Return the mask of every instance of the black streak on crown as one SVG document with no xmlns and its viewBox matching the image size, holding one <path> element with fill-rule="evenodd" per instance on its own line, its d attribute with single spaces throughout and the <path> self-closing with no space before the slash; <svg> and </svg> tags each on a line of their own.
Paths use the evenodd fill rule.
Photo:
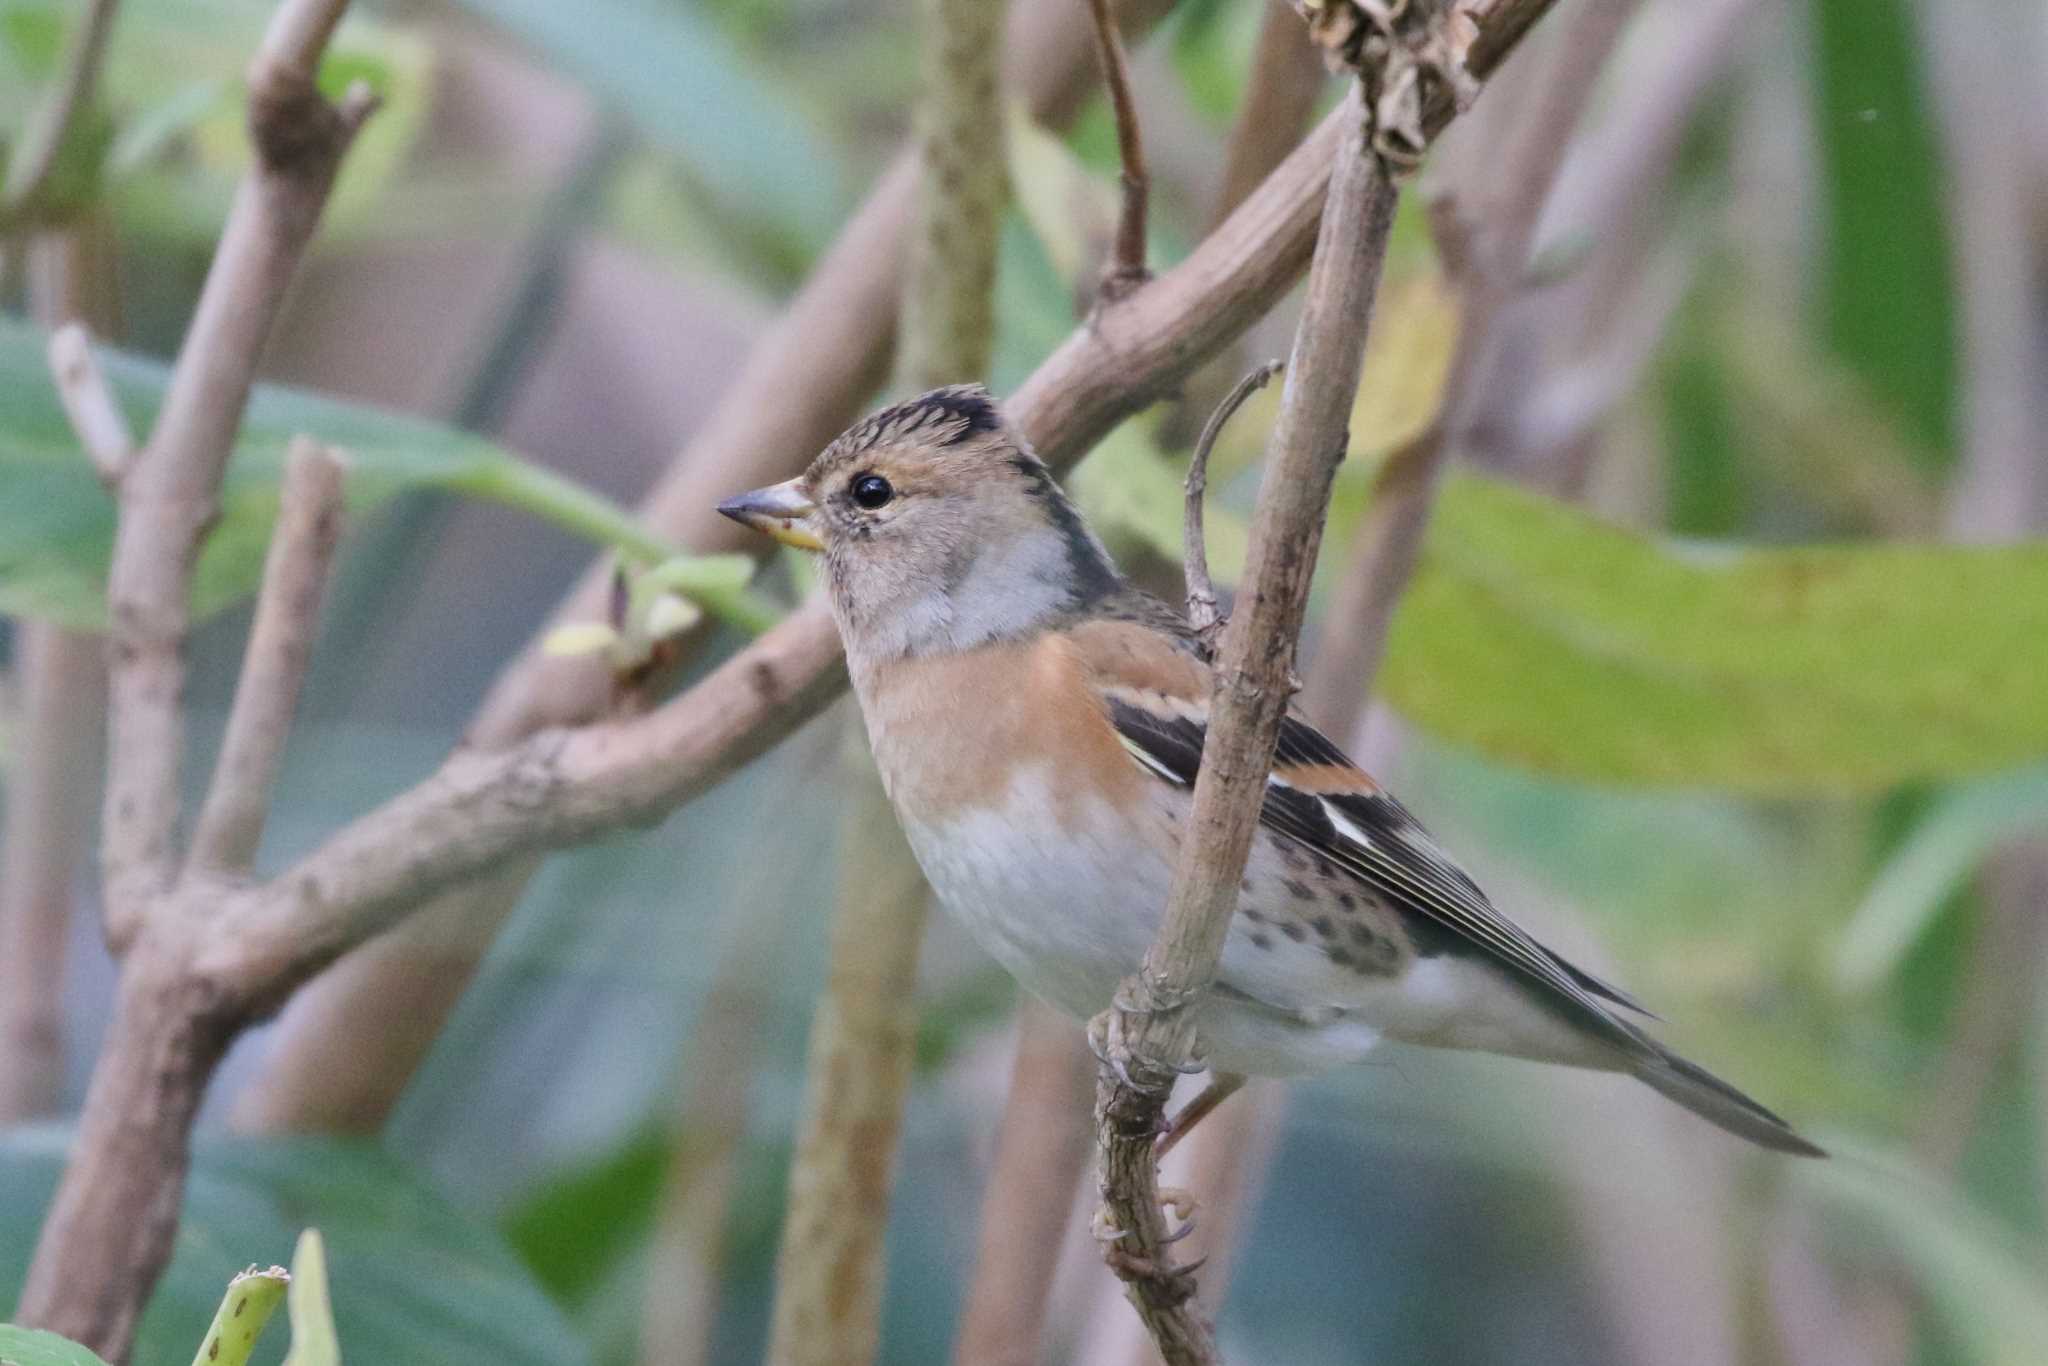
<svg viewBox="0 0 2048 1366">
<path fill-rule="evenodd" d="M 997 431 L 1001 425 L 1001 419 L 992 396 L 980 385 L 946 387 L 933 391 L 914 401 L 915 406 L 936 410 L 964 423 L 962 431 L 953 438 L 954 442 L 964 441 L 975 435 Z"/>
</svg>

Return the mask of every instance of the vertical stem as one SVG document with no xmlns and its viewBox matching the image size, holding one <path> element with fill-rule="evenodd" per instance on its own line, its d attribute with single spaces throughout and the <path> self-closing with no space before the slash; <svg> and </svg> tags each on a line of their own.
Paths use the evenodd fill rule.
<svg viewBox="0 0 2048 1366">
<path fill-rule="evenodd" d="M 898 373 L 905 387 L 923 389 L 986 375 L 994 333 L 993 302 L 999 221 L 1008 188 L 997 64 L 1003 7 L 999 0 L 922 0 L 921 68 L 924 93 L 917 120 L 921 175 L 902 312 Z"/>
<path fill-rule="evenodd" d="M 182 1195 L 182 1174 L 189 1159 L 190 1131 L 209 1078 L 232 1035 L 231 1015 L 187 971 L 182 958 L 166 952 L 146 932 L 120 979 L 106 1050 L 96 1066 L 72 1148 L 73 1160 L 49 1210 L 16 1312 L 17 1320 L 80 1341 L 117 1366 L 130 1352 L 143 1307 L 171 1251 Z M 89 1156 L 92 1180 L 75 1179 Z"/>
<path fill-rule="evenodd" d="M 812 1026 L 803 1130 L 792 1169 L 768 1359 L 776 1366 L 853 1366 L 873 1359 L 879 1343 L 879 1314 L 885 1271 L 884 1243 L 901 1115 L 909 1083 L 916 1029 L 915 978 L 929 894 L 872 767 L 858 725 L 849 724 L 850 766 L 842 828 L 842 878 L 832 931 L 830 975 Z M 922 40 L 925 89 L 919 120 L 922 172 L 901 321 L 898 363 L 903 387 L 921 389 L 984 376 L 992 343 L 996 245 L 1005 180 L 998 80 L 999 0 L 925 0 Z"/>
<path fill-rule="evenodd" d="M 1125 981 L 1117 1002 L 1096 1022 L 1107 1052 L 1098 1085 L 1098 1133 L 1106 1214 L 1119 1232 L 1107 1255 L 1169 1366 L 1202 1366 L 1217 1360 L 1211 1329 L 1189 1305 L 1195 1282 L 1187 1269 L 1173 1266 L 1157 1190 L 1153 1143 L 1174 1076 L 1195 1052 L 1193 1008 L 1213 981 L 1289 695 L 1293 658 L 1336 469 L 1346 450 L 1348 423 L 1398 192 L 1372 150 L 1363 100 L 1355 87 L 1347 97 L 1344 127 L 1310 270 L 1307 294 L 1252 524 L 1247 571 L 1237 610 L 1223 631 L 1201 769 L 1163 923 L 1138 973 Z"/>
<path fill-rule="evenodd" d="M 829 977 L 812 1025 L 804 1117 L 791 1172 L 768 1357 L 771 1366 L 856 1366 L 875 1359 L 884 1273 L 883 1245 L 903 1103 L 909 1083 L 916 1031 L 914 1000 L 917 955 L 928 897 L 899 827 L 864 753 L 852 757 L 842 845 L 839 901 L 831 931 Z"/>
<path fill-rule="evenodd" d="M 981 1210 L 976 1262 L 954 1355 L 955 1366 L 1034 1366 L 1041 1358 L 1045 1314 L 1077 1188 L 1092 1146 L 1087 1114 L 1092 1064 L 1075 1023 L 1033 997 L 1019 1003 L 1016 1059 Z"/>
<path fill-rule="evenodd" d="M 57 1108 L 63 1072 L 62 993 L 72 905 L 71 888 L 85 849 L 104 690 L 103 640 L 43 622 L 21 621 L 15 629 L 16 663 L 21 705 L 14 730 L 17 740 L 5 790 L 4 845 L 0 845 L 0 1123 L 49 1114 Z"/>
</svg>

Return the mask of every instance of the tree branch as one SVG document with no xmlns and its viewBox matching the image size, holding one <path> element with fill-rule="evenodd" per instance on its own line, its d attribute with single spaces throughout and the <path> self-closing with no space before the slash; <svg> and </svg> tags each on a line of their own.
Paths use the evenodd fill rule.
<svg viewBox="0 0 2048 1366">
<path fill-rule="evenodd" d="M 1195 1283 L 1189 1269 L 1173 1265 L 1157 1191 L 1154 1144 L 1173 1081 L 1196 1057 L 1194 1007 L 1214 977 L 1291 688 L 1292 660 L 1335 472 L 1345 453 L 1348 420 L 1398 191 L 1371 151 L 1363 102 L 1355 90 L 1342 106 L 1344 127 L 1282 401 L 1254 516 L 1241 604 L 1223 630 L 1208 732 L 1190 820 L 1161 929 L 1138 972 L 1124 981 L 1116 1003 L 1091 1026 L 1104 1061 L 1096 1102 L 1105 1216 L 1116 1232 L 1105 1253 L 1170 1366 L 1216 1360 L 1209 1328 L 1190 1308 Z"/>
<path fill-rule="evenodd" d="M 956 1366 L 1034 1366 L 1042 1359 L 1045 1316 L 1078 1183 L 1092 1148 L 1092 1133 L 1086 1119 L 1092 1067 L 1074 1022 L 1035 998 L 1020 994 L 1016 1016 L 1016 1056 L 1004 1106 L 997 1127 L 997 1149 L 984 1184 L 973 1278 L 966 1295 L 953 1358 Z"/>
<path fill-rule="evenodd" d="M 842 823 L 838 901 L 832 923 L 828 979 L 812 1022 L 803 1118 L 791 1168 L 767 1361 L 772 1366 L 861 1366 L 877 1356 L 885 1260 L 882 1254 L 905 1097 L 908 1091 L 916 1039 L 916 965 L 928 891 L 878 780 L 858 726 L 846 730 L 846 767 L 867 790 L 849 793 L 848 818 Z"/>
<path fill-rule="evenodd" d="M 1309 42 L 1297 17 L 1283 0 L 1260 0 L 1264 12 L 1242 101 L 1234 119 L 1226 148 L 1222 179 L 1211 220 L 1211 227 L 1239 205 L 1300 140 L 1327 81 L 1316 47 Z"/>
<path fill-rule="evenodd" d="M 349 143 L 375 102 L 360 84 L 337 107 L 327 104 L 313 83 L 319 53 L 347 0 L 289 0 L 275 13 L 250 71 L 249 127 L 257 159 L 236 196 L 148 445 L 125 477 L 109 576 L 111 635 L 109 770 L 103 813 L 102 860 L 110 941 L 124 945 L 138 929 L 146 897 L 166 888 L 175 872 L 173 842 L 177 821 L 190 578 L 203 538 L 217 516 L 218 489 L 261 354 Z"/>
<path fill-rule="evenodd" d="M 1002 108 L 998 56 L 1003 7 L 999 0 L 924 0 L 920 50 L 924 95 L 918 110 L 918 139 L 921 163 L 916 218 L 911 235 L 897 369 L 905 387 L 921 390 L 986 375 L 994 333 L 993 299 L 1000 218 L 1007 189 L 1002 120 L 990 112 Z"/>
<path fill-rule="evenodd" d="M 1141 128 L 1130 83 L 1128 60 L 1115 15 L 1108 0 L 1087 0 L 1094 32 L 1098 64 L 1112 109 L 1120 160 L 1122 197 L 1111 262 L 1104 272 L 1100 291 L 1106 299 L 1118 299 L 1149 278 L 1146 237 L 1149 181 L 1142 144 Z"/>
<path fill-rule="evenodd" d="M 212 984 L 189 972 L 189 958 L 218 899 L 181 876 L 174 846 L 184 719 L 182 702 L 191 574 L 217 510 L 220 483 L 264 345 L 326 199 L 343 153 L 375 101 L 360 85 L 336 108 L 314 86 L 314 68 L 345 0 L 287 0 L 275 13 L 250 70 L 249 126 L 256 160 L 239 188 L 147 448 L 120 474 L 118 519 L 108 586 L 112 642 L 107 786 L 102 821 L 103 896 L 109 941 L 124 959 L 108 1040 L 95 1070 L 72 1156 L 45 1221 L 17 1312 L 22 1321 L 56 1330 L 116 1361 L 126 1357 L 141 1309 L 171 1250 L 194 1116 L 208 1080 L 242 1021 Z"/>
<path fill-rule="evenodd" d="M 336 455 L 306 436 L 294 439 L 289 452 L 278 521 L 274 530 L 243 665 L 214 774 L 194 834 L 190 857 L 193 868 L 214 874 L 246 872 L 258 846 L 268 808 L 270 790 L 279 768 L 320 625 L 321 606 L 340 532 L 342 509 L 342 464 Z"/>
<path fill-rule="evenodd" d="M 1204 1366 L 1217 1360 L 1211 1330 L 1193 1306 L 1194 1267 L 1175 1266 L 1158 1194 L 1155 1148 L 1173 1083 L 1198 1055 L 1197 1010 L 1216 973 L 1292 686 L 1292 663 L 1337 466 L 1343 459 L 1372 307 L 1398 198 L 1392 172 L 1411 166 L 1484 75 L 1465 63 L 1484 31 L 1473 28 L 1483 7 L 1498 19 L 1517 7 L 1509 0 L 1501 6 L 1420 6 L 1385 22 L 1359 8 L 1365 40 L 1346 49 L 1362 78 L 1341 108 L 1346 121 L 1253 523 L 1240 607 L 1223 630 L 1203 756 L 1163 922 L 1139 970 L 1125 980 L 1114 1003 L 1090 1026 L 1099 1057 L 1097 1124 L 1108 1260 L 1169 1366 Z"/>
</svg>

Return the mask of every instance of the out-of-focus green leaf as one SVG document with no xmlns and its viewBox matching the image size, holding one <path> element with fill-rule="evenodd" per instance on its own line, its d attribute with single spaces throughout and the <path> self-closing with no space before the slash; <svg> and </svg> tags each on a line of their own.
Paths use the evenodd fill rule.
<svg viewBox="0 0 2048 1366">
<path fill-rule="evenodd" d="M 0 1324 L 0 1362 L 7 1366 L 107 1366 L 102 1359 L 85 1347 L 53 1333 L 23 1328 L 8 1324 Z"/>
<path fill-rule="evenodd" d="M 1399 710 L 1440 737 L 1508 762 L 1590 781 L 1709 788 L 1778 795 L 1872 792 L 1914 779 L 1951 779 L 2041 759 L 2048 747 L 2048 543 L 1989 548 L 1904 544 L 1763 549 L 1654 541 L 1602 523 L 1553 500 L 1466 475 L 1446 483 L 1419 571 L 1394 625 L 1384 687 Z"/>
<path fill-rule="evenodd" d="M 1837 989 L 1849 994 L 1870 990 L 1889 977 L 1956 890 L 1992 847 L 2009 837 L 2033 828 L 2048 828 L 2048 769 L 2033 768 L 1957 788 L 1938 799 L 1874 878 L 1871 889 L 1846 927 L 1832 962 L 1832 976 Z"/>
<path fill-rule="evenodd" d="M 217 230 L 236 181 L 249 162 L 244 71 L 274 7 L 263 0 L 133 0 L 123 5 L 110 40 L 98 99 L 111 147 L 84 169 L 113 194 L 124 221 L 165 234 L 210 239 Z M 417 33 L 350 15 L 337 30 L 322 61 L 318 84 L 332 97 L 360 79 L 381 97 L 381 109 L 356 138 L 342 167 L 325 220 L 330 233 L 362 228 L 426 123 L 432 87 L 432 53 Z M 54 76 L 54 57 L 44 55 L 46 32 L 64 33 L 83 9 L 67 0 L 7 0 L 0 8 L 0 143 L 17 137 L 38 89 Z M 67 199 L 91 195 L 92 185 L 68 188 Z M 7 80 L 10 65 L 25 79 Z"/>
<path fill-rule="evenodd" d="M 181 1366 L 191 1358 L 195 1331 L 214 1312 L 223 1279 L 250 1264 L 282 1258 L 308 1223 L 317 1223 L 327 1240 L 339 1330 L 354 1360 L 389 1366 L 440 1366 L 453 1362 L 490 1362 L 497 1366 L 577 1366 L 590 1358 L 581 1343 L 494 1230 L 452 1207 L 402 1163 L 375 1143 L 324 1139 L 202 1141 L 196 1147 L 172 1261 L 145 1314 L 133 1359 L 136 1366 Z M 62 1168 L 68 1134 L 54 1128 L 17 1129 L 0 1137 L 0 1312 L 10 1307 L 25 1275 L 36 1231 Z"/>
<path fill-rule="evenodd" d="M 1084 272 L 1102 257 L 1113 234 L 1121 199 L 1115 185 L 1079 160 L 1061 139 L 1034 121 L 1022 107 L 1013 105 L 1008 109 L 1007 144 L 1013 190 L 1018 204 L 1056 273 L 1071 291 L 1080 288 Z"/>
<path fill-rule="evenodd" d="M 293 1277 L 280 1266 L 258 1271 L 254 1266 L 232 1278 L 211 1323 L 193 1359 L 193 1366 L 246 1366 L 255 1345 L 278 1305 L 283 1302 Z"/>
<path fill-rule="evenodd" d="M 1814 0 L 1814 123 L 1820 154 L 1826 219 L 1822 292 L 1826 338 L 1903 415 L 1923 451 L 1944 467 L 1952 451 L 1955 419 L 1956 349 L 1951 260 L 1938 140 L 1922 62 L 1928 49 L 1919 39 L 1912 0 Z"/>
<path fill-rule="evenodd" d="M 609 500 L 543 468 L 518 460 L 475 435 L 281 386 L 257 387 L 223 489 L 223 515 L 201 558 L 193 585 L 196 611 L 216 612 L 254 589 L 275 510 L 285 450 L 292 436 L 303 432 L 345 451 L 348 461 L 346 488 L 351 511 L 359 514 L 407 488 L 439 488 L 486 498 L 526 510 L 643 562 L 666 560 L 673 550 Z M 79 451 L 50 384 L 41 332 L 20 322 L 0 320 L 0 610 L 50 620 L 80 629 L 97 629 L 104 624 L 104 575 L 114 528 L 113 504 Z M 157 363 L 103 350 L 99 358 L 137 434 L 149 431 L 168 373 Z M 709 592 L 703 604 L 715 613 L 733 604 L 734 591 Z"/>
<path fill-rule="evenodd" d="M 468 6 L 539 49 L 635 123 L 644 136 L 700 176 L 712 198 L 758 230 L 769 229 L 806 254 L 821 248 L 840 222 L 846 197 L 837 160 L 789 106 L 789 99 L 752 70 L 752 64 L 723 31 L 690 8 L 641 0 L 592 0 L 569 6 L 550 0 L 462 0 Z"/>
<path fill-rule="evenodd" d="M 1682 364 L 1709 372 L 1688 375 L 1692 394 L 1675 384 L 1674 406 L 1693 400 L 1675 419 L 1691 419 L 1691 432 L 1679 431 L 1673 439 L 1722 443 L 1723 478 L 1733 480 L 1744 474 L 1785 482 L 1851 527 L 1874 529 L 1891 537 L 1927 536 L 1939 528 L 1939 488 L 1926 474 L 1938 461 L 1917 444 L 1892 403 L 1854 369 L 1800 337 L 1788 318 L 1760 306 L 1724 307 L 1712 321 L 1688 329 L 1691 349 Z M 1731 530 L 1742 483 L 1717 496 L 1729 505 L 1720 520 L 1674 521 L 1674 529 L 1686 535 Z M 1708 396 L 1722 406 L 1702 411 L 1697 401 Z"/>
<path fill-rule="evenodd" d="M 309 1228 L 300 1234 L 294 1254 L 289 1288 L 291 1344 L 283 1366 L 340 1366 L 341 1355 L 332 1307 L 324 1241 L 318 1230 Z"/>
<path fill-rule="evenodd" d="M 2048 1343 L 2048 1268 L 2039 1249 L 2030 1250 L 1901 1157 L 1842 1136 L 1823 1135 L 1834 1160 L 1798 1164 L 1794 1174 L 1799 1186 L 1849 1217 L 1858 1228 L 1906 1268 L 1936 1306 L 1950 1331 L 1970 1349 L 1969 1359 L 1984 1366 L 2034 1366 Z"/>
</svg>

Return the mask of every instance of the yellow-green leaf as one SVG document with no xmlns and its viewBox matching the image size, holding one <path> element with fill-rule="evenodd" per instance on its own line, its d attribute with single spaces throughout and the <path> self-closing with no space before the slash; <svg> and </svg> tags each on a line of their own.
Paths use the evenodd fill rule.
<svg viewBox="0 0 2048 1366">
<path fill-rule="evenodd" d="M 1447 482 L 1419 570 L 1395 622 L 1383 687 L 1396 708 L 1437 736 L 1506 762 L 1582 780 L 1788 795 L 1873 792 L 1907 781 L 1949 779 L 2048 757 L 2048 543 L 1996 547 L 1888 543 L 1765 548 L 1659 541 L 1611 526 L 1555 501 L 1471 475 Z"/>
<path fill-rule="evenodd" d="M 330 1300 L 324 1244 L 317 1228 L 302 1231 L 295 1249 L 289 1289 L 289 1317 L 293 1340 L 283 1366 L 340 1366 L 341 1356 Z"/>
</svg>

